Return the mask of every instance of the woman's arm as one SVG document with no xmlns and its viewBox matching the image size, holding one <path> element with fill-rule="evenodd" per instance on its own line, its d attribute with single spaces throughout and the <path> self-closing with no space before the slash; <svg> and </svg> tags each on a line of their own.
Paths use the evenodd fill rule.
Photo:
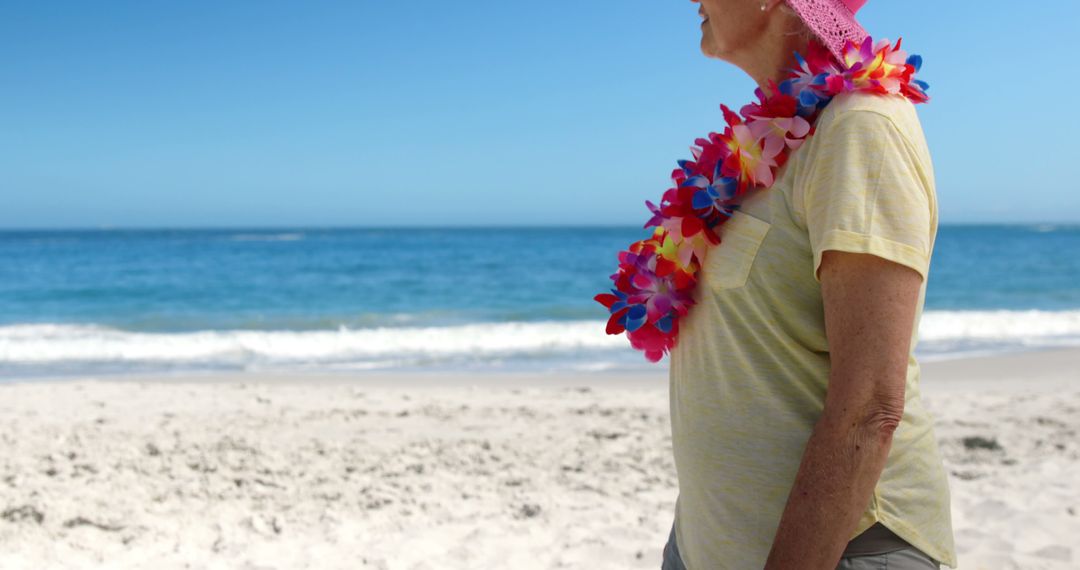
<svg viewBox="0 0 1080 570">
<path fill-rule="evenodd" d="M 831 362 L 825 408 L 807 444 L 765 568 L 770 570 L 835 569 L 881 474 L 891 446 L 892 435 L 902 419 L 909 348 L 922 278 L 914 269 L 873 255 L 828 250 L 823 253 L 819 272 Z"/>
</svg>

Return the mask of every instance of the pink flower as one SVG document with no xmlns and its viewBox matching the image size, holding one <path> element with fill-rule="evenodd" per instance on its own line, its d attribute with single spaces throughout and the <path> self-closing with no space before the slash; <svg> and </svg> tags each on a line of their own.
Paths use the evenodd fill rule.
<svg viewBox="0 0 1080 570">
<path fill-rule="evenodd" d="M 788 148 L 794 150 L 800 147 L 809 133 L 811 128 L 810 123 L 803 118 L 796 115 L 792 117 L 760 119 L 751 120 L 748 125 L 754 137 L 761 139 L 775 138 Z M 777 144 L 766 141 L 766 147 Z"/>
<path fill-rule="evenodd" d="M 734 159 L 732 166 L 736 163 L 739 172 L 755 186 L 770 187 L 774 181 L 774 175 L 773 168 L 777 166 L 776 158 L 785 147 L 784 140 L 773 137 L 769 137 L 762 139 L 754 135 L 749 126 L 744 124 L 731 127 L 731 138 L 728 144 L 732 152 L 728 160 Z M 724 166 L 728 166 L 727 160 Z"/>
</svg>

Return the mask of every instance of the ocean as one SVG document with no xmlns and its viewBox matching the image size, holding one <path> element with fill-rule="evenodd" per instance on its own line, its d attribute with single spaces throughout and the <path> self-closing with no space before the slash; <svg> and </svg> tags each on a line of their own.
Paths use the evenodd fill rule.
<svg viewBox="0 0 1080 570">
<path fill-rule="evenodd" d="M 0 379 L 200 371 L 298 371 L 343 372 L 370 370 L 569 371 L 665 369 L 667 363 L 649 364 L 619 336 L 604 335 L 606 310 L 591 297 L 610 288 L 616 252 L 648 233 L 636 227 L 571 227 L 559 228 L 5 231 L 0 233 Z M 921 361 L 1051 347 L 1080 346 L 1080 226 L 1038 225 L 941 225 L 938 232 L 917 352 Z"/>
</svg>

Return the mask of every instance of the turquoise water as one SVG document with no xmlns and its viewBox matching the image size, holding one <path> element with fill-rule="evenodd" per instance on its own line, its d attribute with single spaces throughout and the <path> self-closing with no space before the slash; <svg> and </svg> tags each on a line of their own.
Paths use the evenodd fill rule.
<svg viewBox="0 0 1080 570">
<path fill-rule="evenodd" d="M 0 232 L 0 376 L 204 369 L 210 370 L 435 368 L 504 369 L 508 368 L 577 369 L 648 367 L 620 338 L 603 335 L 604 310 L 591 296 L 608 288 L 616 252 L 645 234 L 640 228 L 579 227 L 515 229 L 320 229 Z M 1080 226 L 951 226 L 939 228 L 918 350 L 929 358 L 1080 343 Z"/>
</svg>

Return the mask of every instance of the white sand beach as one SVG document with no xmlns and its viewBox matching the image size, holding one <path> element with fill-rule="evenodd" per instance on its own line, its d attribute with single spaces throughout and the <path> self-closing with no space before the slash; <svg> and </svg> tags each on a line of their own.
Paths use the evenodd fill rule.
<svg viewBox="0 0 1080 570">
<path fill-rule="evenodd" d="M 657 568 L 671 522 L 677 483 L 670 453 L 666 374 L 611 375 L 437 374 L 376 373 L 351 376 L 226 375 L 29 381 L 0 384 L 0 455 L 0 568 L 462 569 Z M 1080 350 L 1059 350 L 924 364 L 922 386 L 926 403 L 937 418 L 937 432 L 949 472 L 961 569 L 1063 569 L 1080 567 Z"/>
</svg>

